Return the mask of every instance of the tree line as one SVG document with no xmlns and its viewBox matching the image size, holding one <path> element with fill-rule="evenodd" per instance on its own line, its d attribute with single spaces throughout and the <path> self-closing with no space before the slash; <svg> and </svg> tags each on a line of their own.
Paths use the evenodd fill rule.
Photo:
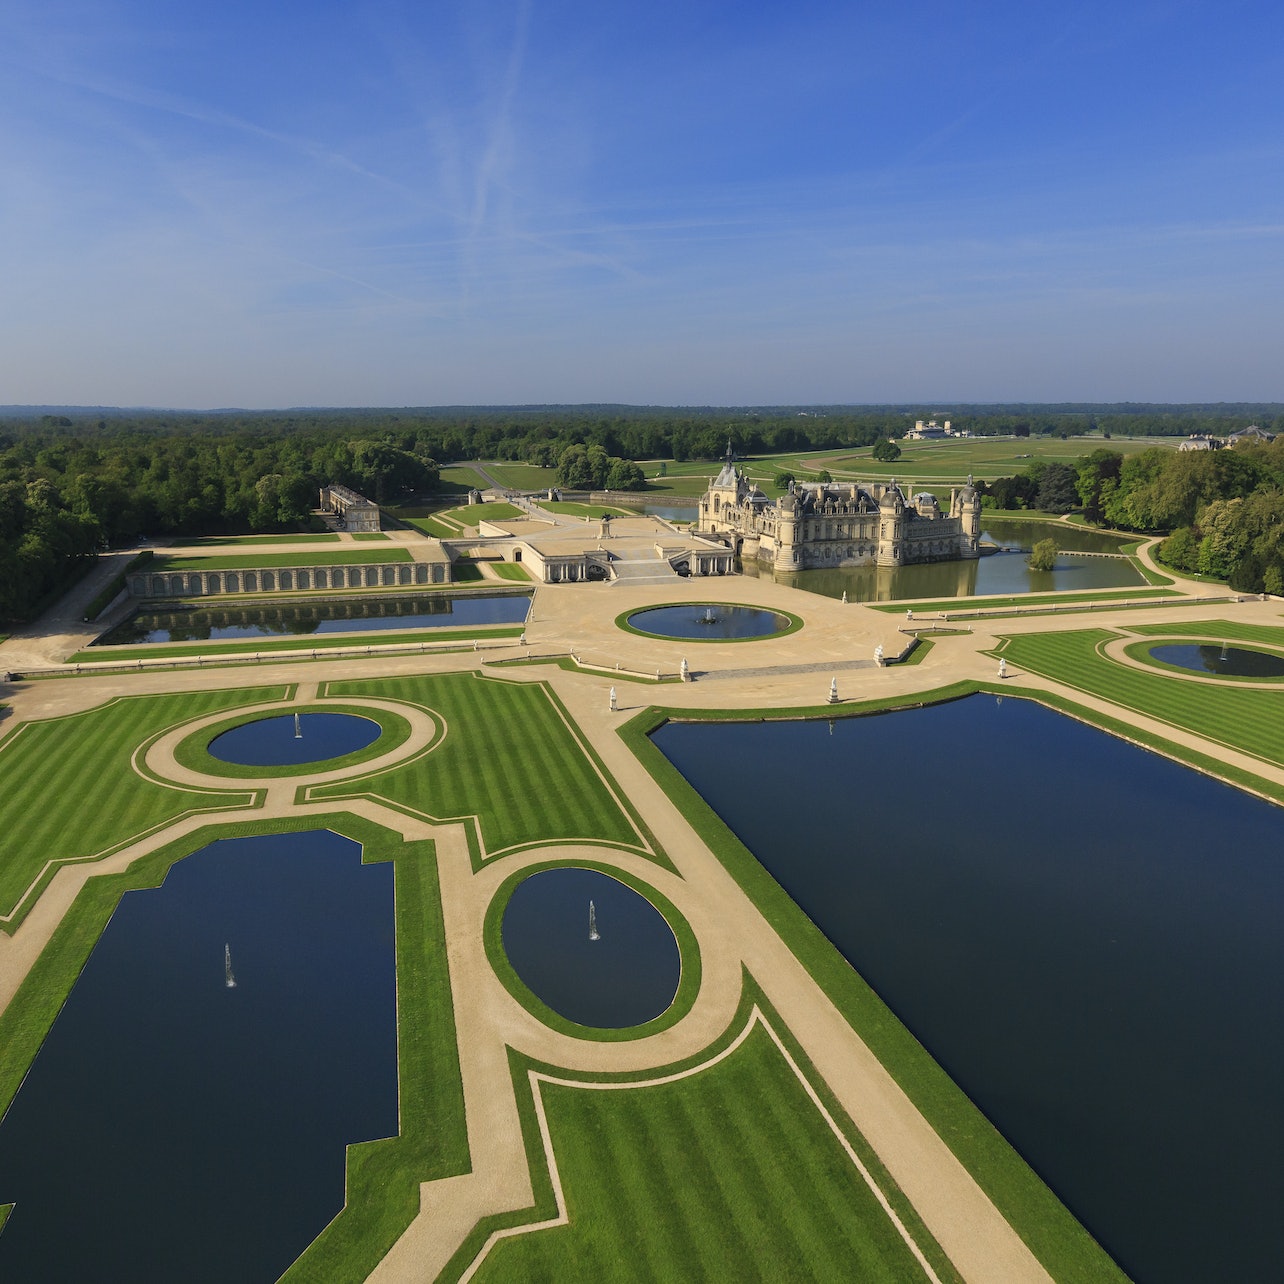
<svg viewBox="0 0 1284 1284">
<path fill-rule="evenodd" d="M 933 406 L 704 408 L 583 406 L 380 410 L 306 410 L 272 413 L 38 413 L 0 418 L 0 620 L 23 620 L 100 549 L 146 536 L 272 532 L 306 528 L 321 484 L 342 482 L 386 505 L 438 486 L 440 464 L 475 459 L 521 460 L 556 469 L 559 483 L 573 489 L 629 489 L 643 485 L 636 459 L 715 460 L 730 446 L 740 457 L 876 445 L 888 453 L 914 421 L 947 413 Z M 1093 430 L 1122 435 L 1223 434 L 1252 422 L 1284 431 L 1284 406 L 1013 406 L 959 406 L 948 412 L 956 426 L 979 434 L 1076 434 Z M 1146 508 L 1147 485 L 1163 493 L 1167 483 L 1131 480 L 1145 455 L 1131 457 L 1114 491 L 1092 498 L 1089 515 L 1142 530 L 1171 517 L 1172 505 Z M 1068 494 L 1064 465 L 1045 465 L 991 485 L 991 501 L 1002 507 L 1037 506 L 1060 512 Z M 1225 567 L 1242 540 L 1236 533 L 1218 535 L 1220 552 L 1202 556 L 1208 566 Z M 1261 524 L 1257 500 L 1247 515 L 1214 513 L 1208 522 Z M 1202 508 L 1172 526 L 1187 526 L 1203 548 Z M 1233 488 L 1215 499 L 1248 499 Z M 1180 540 L 1169 552 L 1188 559 Z M 1265 536 L 1259 531 L 1249 541 L 1257 549 Z M 1134 500 L 1145 511 L 1123 513 Z"/>
<path fill-rule="evenodd" d="M 1284 435 L 1269 443 L 1242 444 L 1230 449 L 1183 452 L 1155 447 L 1127 456 L 1103 447 L 1081 458 L 1076 466 L 1038 461 L 1019 475 L 980 485 L 983 506 L 1007 509 L 1029 508 L 1061 513 L 1080 507 L 1088 521 L 1098 525 L 1150 534 L 1169 533 L 1157 550 L 1159 560 L 1175 569 L 1226 580 L 1236 591 L 1284 593 Z"/>
</svg>

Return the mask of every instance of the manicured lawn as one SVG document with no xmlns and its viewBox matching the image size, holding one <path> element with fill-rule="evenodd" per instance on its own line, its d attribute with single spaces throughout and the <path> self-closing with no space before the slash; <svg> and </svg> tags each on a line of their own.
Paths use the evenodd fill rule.
<svg viewBox="0 0 1284 1284">
<path fill-rule="evenodd" d="M 1173 590 L 1137 588 L 1132 590 L 1100 591 L 1039 595 L 1021 594 L 1004 597 L 955 598 L 930 601 L 868 604 L 873 609 L 892 614 L 903 614 L 910 609 L 917 615 L 921 613 L 974 614 L 1019 614 L 1024 610 L 1045 610 L 1050 607 L 1062 608 L 1097 602 L 1118 606 L 1119 602 L 1178 596 Z"/>
<path fill-rule="evenodd" d="M 500 579 L 508 581 L 521 582 L 530 582 L 531 578 L 530 574 L 521 564 L 508 562 L 490 563 L 493 570 Z"/>
<path fill-rule="evenodd" d="M 438 516 L 448 521 L 453 521 L 463 526 L 475 527 L 482 521 L 515 519 L 525 516 L 522 510 L 511 504 L 504 501 L 491 501 L 452 509 Z"/>
<path fill-rule="evenodd" d="M 490 1251 L 476 1277 L 480 1280 L 548 1279 L 777 1281 L 791 1279 L 885 1281 L 923 1281 L 923 1269 L 764 1026 L 757 1024 L 729 1057 L 675 1082 L 608 1090 L 541 1082 L 540 1087 L 570 1223 L 500 1240 Z M 900 1209 L 943 1281 L 958 1278 L 922 1228 Z M 885 1172 L 879 1186 L 904 1208 Z M 862 1140 L 854 1138 L 864 1164 L 873 1162 Z"/>
<path fill-rule="evenodd" d="M 460 493 L 475 489 L 481 491 L 485 490 L 489 484 L 481 474 L 468 465 L 454 464 L 443 467 L 440 471 L 441 491 L 448 493 Z"/>
<path fill-rule="evenodd" d="M 498 485 L 519 491 L 547 490 L 548 487 L 557 485 L 555 468 L 542 468 L 534 465 L 511 461 L 499 462 L 483 461 L 483 467 Z"/>
<path fill-rule="evenodd" d="M 999 651 L 1011 667 L 1027 669 L 1226 746 L 1276 765 L 1284 765 L 1284 693 L 1183 680 L 1180 676 L 1139 671 L 1104 658 L 1099 647 L 1123 635 L 1103 628 L 1060 633 L 1009 636 Z"/>
<path fill-rule="evenodd" d="M 1105 439 L 1096 437 L 1066 439 L 1052 438 L 977 438 L 924 442 L 897 441 L 902 456 L 889 464 L 872 459 L 872 447 L 755 456 L 736 464 L 769 495 L 775 495 L 774 476 L 783 471 L 793 472 L 800 480 L 808 480 L 824 469 L 841 481 L 899 481 L 945 486 L 962 484 L 969 473 L 980 481 L 1021 472 L 1036 461 L 1072 463 L 1098 449 L 1105 448 L 1127 455 L 1157 444 L 1175 448 L 1176 439 Z M 639 462 L 648 480 L 648 490 L 702 494 L 708 479 L 717 474 L 722 461 L 677 462 L 652 460 Z M 686 488 L 696 478 L 704 482 L 695 490 Z M 655 476 L 662 462 L 666 466 L 666 477 Z"/>
<path fill-rule="evenodd" d="M 1232 641 L 1258 642 L 1270 646 L 1284 646 L 1284 626 L 1256 625 L 1220 620 L 1209 620 L 1186 623 L 1141 624 L 1129 627 L 1129 632 L 1145 636 L 1174 636 Z"/>
<path fill-rule="evenodd" d="M 279 544 L 326 543 L 337 543 L 340 538 L 338 534 L 333 532 L 303 533 L 268 535 L 244 535 L 208 536 L 182 541 L 185 547 L 223 546 L 230 545 L 244 546 Z"/>
<path fill-rule="evenodd" d="M 435 539 L 447 539 L 460 536 L 461 531 L 453 526 L 447 526 L 431 517 L 412 517 L 404 515 L 398 515 L 400 521 Z"/>
<path fill-rule="evenodd" d="M 327 685 L 326 694 L 334 697 L 367 695 L 403 700 L 432 709 L 444 718 L 448 732 L 440 746 L 424 757 L 368 780 L 340 783 L 313 790 L 312 797 L 332 799 L 374 794 L 410 812 L 442 820 L 477 815 L 486 857 L 509 849 L 553 841 L 598 840 L 639 848 L 639 832 L 601 776 L 546 687 L 461 674 L 335 682 Z"/>
<path fill-rule="evenodd" d="M 352 535 L 353 542 L 369 542 L 388 541 L 391 537 L 383 532 L 357 532 Z"/>
<path fill-rule="evenodd" d="M 165 557 L 156 559 L 153 569 L 158 572 L 193 571 L 215 571 L 306 566 L 324 566 L 358 564 L 378 564 L 413 560 L 410 552 L 400 548 L 361 549 L 351 548 L 343 550 L 328 550 L 311 553 L 245 554 L 222 556 Z"/>
<path fill-rule="evenodd" d="M 23 724 L 0 741 L 0 831 L 5 835 L 0 858 L 0 914 L 11 914 L 22 900 L 19 920 L 31 903 L 21 899 L 36 879 L 42 887 L 52 872 L 41 875 L 50 860 L 75 861 L 106 853 L 190 811 L 242 806 L 250 801 L 246 791 L 212 792 L 179 789 L 142 776 L 132 763 L 136 748 L 173 725 L 221 710 L 286 698 L 286 689 L 280 687 L 251 690 L 217 690 L 183 695 L 127 697 L 77 715 Z"/>
</svg>

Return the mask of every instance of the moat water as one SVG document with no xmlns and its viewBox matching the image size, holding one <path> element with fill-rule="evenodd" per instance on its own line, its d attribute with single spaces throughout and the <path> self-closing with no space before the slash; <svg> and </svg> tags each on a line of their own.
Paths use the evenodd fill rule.
<svg viewBox="0 0 1284 1284">
<path fill-rule="evenodd" d="M 1026 701 L 977 695 L 955 703 L 871 718 L 752 724 L 667 724 L 654 740 L 820 928 L 1132 1277 L 1155 1284 L 1279 1278 L 1278 1213 L 1284 1197 L 1284 1096 L 1279 1091 L 1284 1042 L 1284 810 Z M 749 763 L 771 763 L 771 789 L 745 788 Z"/>
<path fill-rule="evenodd" d="M 193 610 L 152 610 L 137 613 L 98 640 L 99 645 L 136 645 L 142 643 L 246 639 L 286 635 L 307 636 L 346 632 L 395 631 L 449 627 L 524 623 L 530 606 L 529 594 L 491 594 L 449 596 L 444 594 L 303 603 L 280 602 L 257 605 L 212 606 Z"/>
<path fill-rule="evenodd" d="M 52 1281 L 127 1280 L 134 1284 L 275 1280 L 338 1212 L 343 1203 L 346 1144 L 396 1134 L 398 1127 L 392 865 L 362 865 L 359 846 L 328 831 L 220 841 L 175 864 L 161 888 L 125 894 L 0 1125 L 0 1202 L 17 1204 L 0 1237 L 0 1278 L 10 1284 Z"/>
<path fill-rule="evenodd" d="M 664 1012 L 674 1000 L 680 977 L 680 958 L 676 939 L 667 921 L 648 899 L 616 879 L 598 871 L 575 867 L 561 867 L 537 872 L 516 885 L 502 918 L 502 941 L 507 957 L 524 984 L 552 1010 L 582 1026 L 620 1029 L 643 1024 Z M 590 902 L 594 909 L 591 933 Z"/>
<path fill-rule="evenodd" d="M 304 712 L 260 718 L 243 723 L 219 735 L 209 743 L 208 753 L 221 761 L 242 765 L 267 766 L 306 764 L 335 758 L 366 748 L 381 735 L 380 723 L 353 714 Z"/>
<path fill-rule="evenodd" d="M 1152 646 L 1147 653 L 1155 660 L 1196 672 L 1224 676 L 1254 678 L 1274 678 L 1284 676 L 1284 655 L 1276 654 L 1238 647 L 1207 644 L 1176 643 Z"/>
<path fill-rule="evenodd" d="M 1028 521 L 997 522 L 983 530 L 981 540 L 1005 550 L 976 559 L 929 563 L 890 568 L 866 566 L 826 568 L 795 572 L 773 572 L 746 558 L 741 568 L 746 574 L 767 576 L 791 587 L 839 599 L 845 592 L 849 601 L 924 601 L 942 598 L 1144 587 L 1147 581 L 1131 561 L 1121 557 L 1074 556 L 1078 553 L 1114 552 L 1131 537 L 1118 537 L 1057 523 Z M 1054 538 L 1060 551 L 1052 571 L 1034 571 L 1028 565 L 1028 548 L 1041 538 Z"/>
</svg>

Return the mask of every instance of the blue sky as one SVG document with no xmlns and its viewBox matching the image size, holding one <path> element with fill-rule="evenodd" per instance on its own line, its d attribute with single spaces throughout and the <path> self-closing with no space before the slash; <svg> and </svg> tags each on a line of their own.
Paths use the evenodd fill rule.
<svg viewBox="0 0 1284 1284">
<path fill-rule="evenodd" d="M 1056 4 L 926 0 L 775 3 L 383 0 L 337 4 L 330 0 L 0 0 L 0 402 L 247 407 L 609 401 L 674 404 L 1049 400 L 1284 400 L 1284 11 L 1276 1 L 1123 0 Z"/>
</svg>

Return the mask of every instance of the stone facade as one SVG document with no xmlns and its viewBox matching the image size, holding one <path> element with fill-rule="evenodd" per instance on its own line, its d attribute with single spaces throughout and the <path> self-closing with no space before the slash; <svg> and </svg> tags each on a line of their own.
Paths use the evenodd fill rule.
<svg viewBox="0 0 1284 1284">
<path fill-rule="evenodd" d="M 377 532 L 381 530 L 379 506 L 344 485 L 332 484 L 320 490 L 320 507 L 322 512 L 336 514 L 342 517 L 344 528 L 350 532 Z"/>
<path fill-rule="evenodd" d="M 949 514 L 943 513 L 934 494 L 921 492 L 908 499 L 897 483 L 796 483 L 780 501 L 774 503 L 729 460 L 700 501 L 695 531 L 720 538 L 743 557 L 753 557 L 781 571 L 864 565 L 892 566 L 979 557 L 980 499 L 969 477 L 967 485 L 952 489 Z"/>
<path fill-rule="evenodd" d="M 165 571 L 163 567 L 134 573 L 128 577 L 129 593 L 137 598 L 217 596 L 229 594 L 285 593 L 374 588 L 405 588 L 450 583 L 450 562 L 444 558 L 431 563 L 422 561 L 325 566 L 308 565 L 305 561 L 296 567 L 251 568 L 217 571 Z"/>
</svg>

